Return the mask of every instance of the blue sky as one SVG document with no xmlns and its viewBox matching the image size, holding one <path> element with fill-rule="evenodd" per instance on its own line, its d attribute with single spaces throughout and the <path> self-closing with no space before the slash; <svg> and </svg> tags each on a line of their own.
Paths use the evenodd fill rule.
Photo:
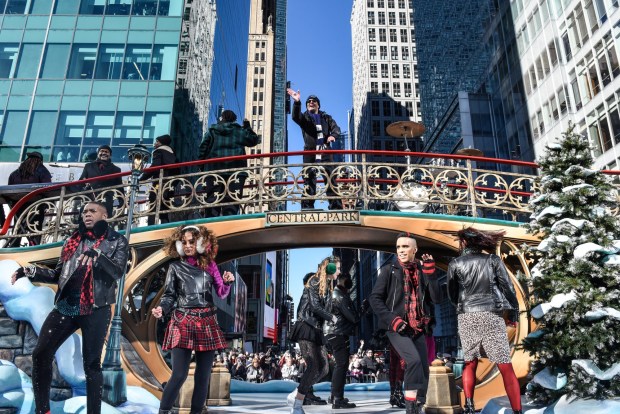
<svg viewBox="0 0 620 414">
<path fill-rule="evenodd" d="M 353 0 L 289 0 L 288 4 L 287 17 L 287 76 L 293 90 L 300 90 L 303 103 L 308 95 L 317 95 L 321 102 L 321 109 L 332 116 L 343 131 L 347 130 L 347 112 L 352 108 L 352 63 L 350 18 Z M 318 263 L 331 253 L 331 247 L 324 248 L 291 250 L 290 257 L 289 291 L 297 307 L 303 289 L 301 280 L 306 273 L 316 271 Z M 288 121 L 289 151 L 303 150 L 303 142 L 300 130 L 289 116 Z M 292 162 L 302 162 L 293 158 Z"/>
</svg>

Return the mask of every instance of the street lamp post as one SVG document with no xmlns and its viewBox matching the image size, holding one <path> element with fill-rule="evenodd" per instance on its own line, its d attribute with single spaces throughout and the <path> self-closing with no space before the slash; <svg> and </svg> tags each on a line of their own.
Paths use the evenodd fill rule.
<svg viewBox="0 0 620 414">
<path fill-rule="evenodd" d="M 120 348 L 120 343 L 122 324 L 121 314 L 123 306 L 124 293 L 125 269 L 118 283 L 117 295 L 114 316 L 112 320 L 106 351 L 104 362 L 102 367 L 103 373 L 103 388 L 102 399 L 112 406 L 118 406 L 127 400 L 126 383 L 126 375 L 121 366 Z M 127 241 L 130 239 L 136 193 L 139 187 L 139 178 L 150 157 L 150 153 L 144 145 L 138 144 L 128 150 L 128 156 L 132 164 L 131 169 L 130 197 L 127 218 L 127 224 L 125 234 Z"/>
</svg>

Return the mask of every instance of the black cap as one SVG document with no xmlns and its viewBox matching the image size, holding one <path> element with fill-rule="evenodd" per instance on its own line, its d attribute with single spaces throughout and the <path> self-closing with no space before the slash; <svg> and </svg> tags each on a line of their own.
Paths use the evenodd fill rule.
<svg viewBox="0 0 620 414">
<path fill-rule="evenodd" d="M 111 154 L 112 154 L 112 150 L 110 146 L 108 145 L 102 145 L 97 148 L 97 154 L 100 150 L 104 149 L 108 150 L 110 153 Z"/>
<path fill-rule="evenodd" d="M 307 105 L 309 100 L 312 99 L 316 101 L 319 107 L 321 106 L 319 98 L 315 95 L 311 95 L 307 97 L 306 101 L 306 105 Z"/>
<path fill-rule="evenodd" d="M 169 146 L 170 145 L 172 141 L 170 135 L 166 134 L 156 138 L 156 141 L 158 141 L 163 145 Z"/>
<path fill-rule="evenodd" d="M 43 160 L 43 157 L 41 153 L 37 151 L 33 151 L 26 154 L 27 158 L 33 157 L 34 158 L 38 158 L 42 160 Z"/>
</svg>

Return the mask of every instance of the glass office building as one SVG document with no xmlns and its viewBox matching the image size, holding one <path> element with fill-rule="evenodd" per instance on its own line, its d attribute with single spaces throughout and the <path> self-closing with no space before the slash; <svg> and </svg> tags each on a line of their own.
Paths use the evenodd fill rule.
<svg viewBox="0 0 620 414">
<path fill-rule="evenodd" d="M 112 146 L 114 163 L 126 162 L 126 148 L 141 142 L 150 147 L 156 137 L 169 132 L 173 137 L 173 144 L 182 160 L 196 159 L 198 146 L 208 125 L 215 122 L 222 109 L 233 109 L 242 119 L 244 112 L 249 3 L 242 0 L 206 0 L 198 2 L 179 0 L 0 0 L 0 162 L 20 162 L 28 151 L 42 152 L 45 162 L 84 162 L 93 158 L 99 145 L 106 144 Z"/>
<path fill-rule="evenodd" d="M 178 49 L 184 0 L 6 0 L 0 2 L 0 112 L 0 162 L 19 162 L 27 152 L 35 150 L 43 153 L 45 161 L 82 162 L 91 158 L 99 145 L 106 144 L 113 148 L 113 161 L 125 162 L 127 147 L 142 141 L 151 144 L 156 136 L 168 132 L 170 128 L 176 75 Z"/>
</svg>

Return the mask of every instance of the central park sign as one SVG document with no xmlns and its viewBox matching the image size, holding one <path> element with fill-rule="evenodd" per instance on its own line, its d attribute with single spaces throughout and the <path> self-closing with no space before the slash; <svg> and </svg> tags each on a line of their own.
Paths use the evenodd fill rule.
<svg viewBox="0 0 620 414">
<path fill-rule="evenodd" d="M 318 224 L 360 224 L 360 216 L 359 211 L 300 211 L 298 212 L 275 212 L 266 214 L 266 226 L 291 225 Z"/>
</svg>

